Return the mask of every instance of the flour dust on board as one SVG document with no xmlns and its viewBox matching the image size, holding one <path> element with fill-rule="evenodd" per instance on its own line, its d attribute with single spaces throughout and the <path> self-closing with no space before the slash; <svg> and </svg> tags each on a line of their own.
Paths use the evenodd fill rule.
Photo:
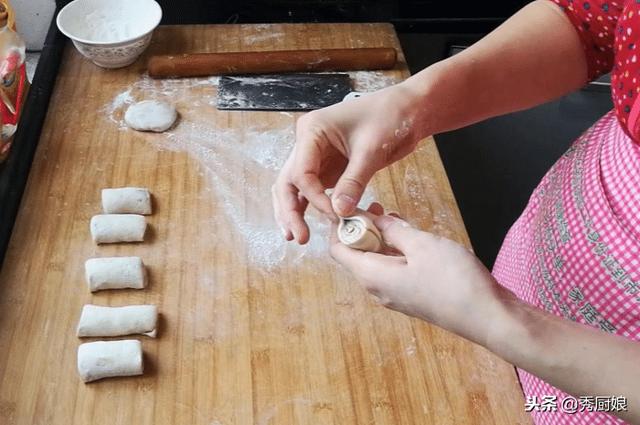
<svg viewBox="0 0 640 425">
<path fill-rule="evenodd" d="M 326 260 L 328 256 L 328 237 L 330 223 L 310 207 L 306 217 L 311 233 L 311 240 L 304 246 L 286 242 L 273 217 L 270 189 L 295 142 L 295 115 L 285 112 L 254 112 L 254 114 L 270 114 L 268 127 L 250 121 L 250 114 L 239 114 L 235 112 L 215 112 L 218 77 L 156 80 L 144 75 L 138 80 L 122 89 L 104 109 L 105 116 L 123 131 L 129 131 L 123 119 L 124 113 L 129 106 L 142 100 L 164 100 L 175 105 L 180 115 L 178 124 L 165 133 L 149 135 L 145 138 L 157 149 L 184 152 L 197 161 L 208 183 L 206 192 L 214 194 L 216 206 L 222 209 L 226 227 L 234 230 L 230 237 L 241 238 L 249 263 L 257 268 L 268 271 L 280 266 L 294 264 L 306 259 Z M 355 90 L 372 91 L 394 84 L 394 79 L 377 72 L 355 72 L 351 74 Z M 374 199 L 373 190 L 367 190 L 360 205 L 367 207 Z M 209 224 L 212 229 L 220 227 L 215 216 Z M 202 232 L 200 237 L 211 238 L 211 233 Z"/>
</svg>

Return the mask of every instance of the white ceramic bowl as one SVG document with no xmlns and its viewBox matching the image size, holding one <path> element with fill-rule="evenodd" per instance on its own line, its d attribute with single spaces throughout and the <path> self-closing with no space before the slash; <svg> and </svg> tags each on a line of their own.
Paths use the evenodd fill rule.
<svg viewBox="0 0 640 425">
<path fill-rule="evenodd" d="M 162 11 L 158 3 L 153 0 L 74 0 L 63 8 L 57 16 L 57 25 L 61 32 L 71 39 L 79 52 L 99 66 L 107 68 L 117 68 L 126 66 L 134 62 L 146 48 L 150 42 L 153 31 L 161 21 Z"/>
</svg>

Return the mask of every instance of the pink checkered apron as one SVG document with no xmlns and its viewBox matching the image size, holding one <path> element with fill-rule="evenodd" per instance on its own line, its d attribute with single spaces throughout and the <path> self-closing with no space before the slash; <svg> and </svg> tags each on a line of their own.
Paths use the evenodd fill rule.
<svg viewBox="0 0 640 425">
<path fill-rule="evenodd" d="M 493 273 L 498 282 L 515 293 L 520 299 L 550 313 L 635 340 L 640 340 L 640 147 L 625 134 L 612 111 L 585 132 L 548 172 L 533 193 L 525 210 L 509 231 L 494 266 Z M 575 424 L 588 425 L 625 423 L 592 406 L 594 393 L 576 397 L 578 404 L 563 410 L 561 403 L 570 396 L 519 368 L 518 373 L 527 399 L 539 404 L 530 411 L 536 424 Z M 544 398 L 558 402 L 545 405 L 541 402 Z"/>
</svg>

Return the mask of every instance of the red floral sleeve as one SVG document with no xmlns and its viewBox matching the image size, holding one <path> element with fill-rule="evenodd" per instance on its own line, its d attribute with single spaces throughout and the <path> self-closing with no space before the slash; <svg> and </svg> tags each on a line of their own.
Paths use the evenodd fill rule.
<svg viewBox="0 0 640 425">
<path fill-rule="evenodd" d="M 624 6 L 624 0 L 617 1 L 595 0 L 551 0 L 562 8 L 580 36 L 587 60 L 588 66 L 588 76 L 590 80 L 594 79 L 611 71 L 614 59 L 614 41 L 617 22 Z"/>
</svg>

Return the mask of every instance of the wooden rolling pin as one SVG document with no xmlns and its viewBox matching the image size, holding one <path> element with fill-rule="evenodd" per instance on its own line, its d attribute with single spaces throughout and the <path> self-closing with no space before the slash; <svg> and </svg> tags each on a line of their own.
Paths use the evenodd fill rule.
<svg viewBox="0 0 640 425">
<path fill-rule="evenodd" d="M 191 77 L 213 75 L 253 74 L 293 72 L 335 71 L 389 69 L 395 66 L 397 59 L 397 54 L 395 48 L 357 48 L 353 49 L 329 49 L 253 52 L 205 53 L 176 55 L 152 56 L 148 63 L 148 74 L 154 78 L 179 77 Z"/>
</svg>

